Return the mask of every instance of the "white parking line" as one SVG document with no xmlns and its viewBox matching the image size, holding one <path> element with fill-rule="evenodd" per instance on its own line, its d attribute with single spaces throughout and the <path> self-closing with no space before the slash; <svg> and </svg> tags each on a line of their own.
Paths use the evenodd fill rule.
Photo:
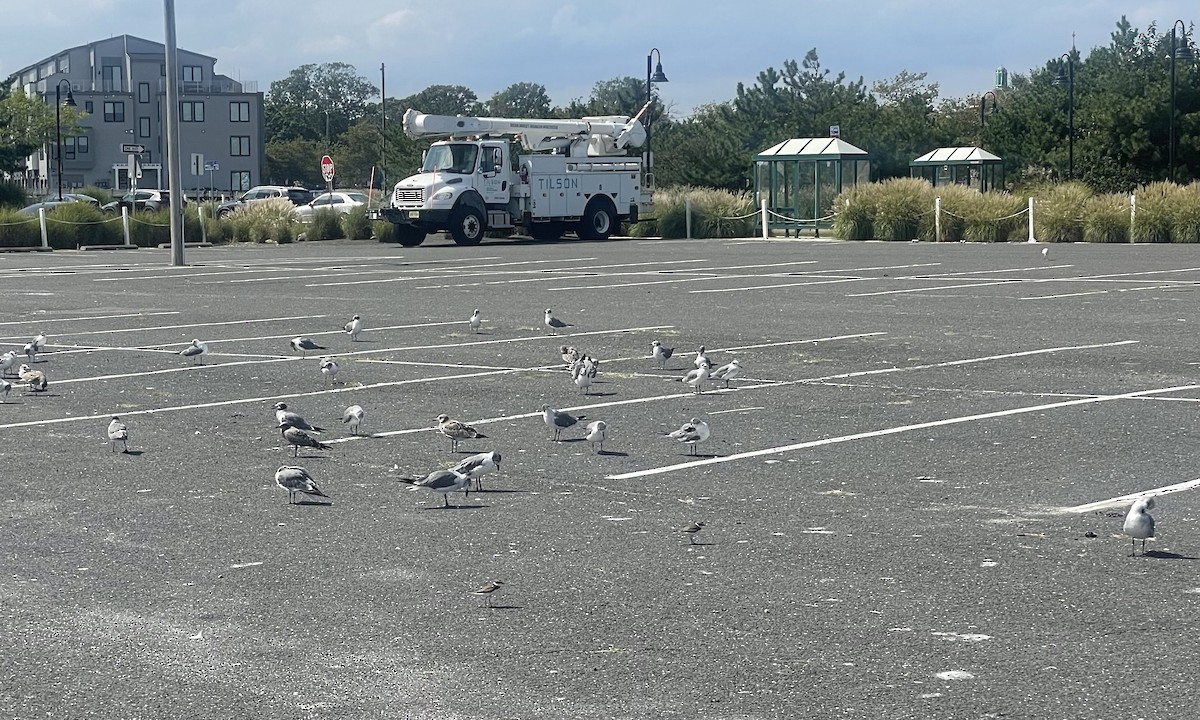
<svg viewBox="0 0 1200 720">
<path fill-rule="evenodd" d="M 162 326 L 109 329 L 88 331 L 68 332 L 61 334 L 70 337 L 90 335 L 136 332 L 148 332 L 161 330 L 184 329 L 188 328 L 233 325 L 246 325 L 258 323 L 314 319 L 319 319 L 329 317 L 328 315 L 314 315 L 312 316 L 293 316 L 244 320 L 222 321 L 203 323 L 196 323 Z"/>
<path fill-rule="evenodd" d="M 908 264 L 902 265 L 831 269 L 827 271 L 815 271 L 811 273 L 806 273 L 812 280 L 800 281 L 793 283 L 787 283 L 700 290 L 692 290 L 691 293 L 705 293 L 738 292 L 752 290 L 776 289 L 810 285 L 827 284 L 833 284 L 845 282 L 859 282 L 869 280 L 881 280 L 885 278 L 871 277 L 841 277 L 834 279 L 828 279 L 830 274 L 837 273 L 861 272 L 865 271 L 940 266 L 940 262 L 932 263 Z"/>
<path fill-rule="evenodd" d="M 624 480 L 769 455 L 775 455 L 805 449 L 859 440 L 868 439 L 932 428 L 1075 406 L 1117 400 L 1131 399 L 1151 395 L 1192 390 L 1200 387 L 1193 385 L 1138 391 L 1116 395 L 1098 396 L 957 417 L 863 432 L 717 457 L 707 458 L 637 471 L 606 476 L 607 480 Z"/>
<path fill-rule="evenodd" d="M 1125 506 L 1140 498 L 1169 494 L 1200 487 L 1200 478 L 1146 490 L 1139 491 L 1125 495 L 1076 506 L 1055 508 L 1051 511 L 1058 514 L 1080 514 L 1105 509 Z"/>
<path fill-rule="evenodd" d="M 103 320 L 110 319 L 118 319 L 134 317 L 145 317 L 167 315 L 180 315 L 181 311 L 156 311 L 152 312 L 141 312 L 109 315 L 83 316 L 67 318 L 44 319 L 32 320 L 0 322 L 0 326 L 15 325 L 39 325 L 51 323 L 60 323 L 78 321 Z"/>
</svg>

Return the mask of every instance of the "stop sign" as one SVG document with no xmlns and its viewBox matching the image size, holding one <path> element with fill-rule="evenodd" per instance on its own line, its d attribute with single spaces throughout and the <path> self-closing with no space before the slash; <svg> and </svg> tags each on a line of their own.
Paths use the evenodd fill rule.
<svg viewBox="0 0 1200 720">
<path fill-rule="evenodd" d="M 331 156 L 326 155 L 321 158 L 321 170 L 323 179 L 327 182 L 332 182 L 335 174 L 335 166 Z"/>
</svg>

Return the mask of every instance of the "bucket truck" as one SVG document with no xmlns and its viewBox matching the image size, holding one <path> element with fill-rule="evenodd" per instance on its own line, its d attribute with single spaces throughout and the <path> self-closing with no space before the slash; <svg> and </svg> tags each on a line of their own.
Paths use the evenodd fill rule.
<svg viewBox="0 0 1200 720">
<path fill-rule="evenodd" d="M 408 247 L 420 245 L 428 234 L 447 230 L 457 245 L 477 245 L 487 233 L 509 234 L 522 231 L 537 239 L 554 239 L 570 231 L 585 239 L 607 239 L 624 222 L 637 222 L 639 215 L 652 206 L 652 190 L 643 179 L 642 157 L 627 152 L 645 142 L 645 130 L 638 117 L 609 116 L 574 119 L 520 119 L 432 115 L 408 109 L 403 118 L 404 133 L 413 138 L 439 137 L 426 152 L 420 172 L 395 184 L 389 206 L 380 209 L 374 216 L 392 223 L 399 243 Z M 526 153 L 517 155 L 516 144 Z"/>
</svg>

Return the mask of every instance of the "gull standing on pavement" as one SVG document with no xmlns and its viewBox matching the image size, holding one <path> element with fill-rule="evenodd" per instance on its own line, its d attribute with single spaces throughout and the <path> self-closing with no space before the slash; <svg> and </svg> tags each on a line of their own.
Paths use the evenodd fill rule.
<svg viewBox="0 0 1200 720">
<path fill-rule="evenodd" d="M 306 469 L 298 466 L 280 466 L 276 472 L 275 479 L 277 485 L 288 492 L 288 498 L 289 504 L 294 503 L 295 497 L 298 492 L 313 496 L 328 498 L 329 496 L 322 492 Z"/>
<path fill-rule="evenodd" d="M 581 415 L 577 417 L 558 411 L 547 404 L 543 404 L 542 409 L 543 417 L 545 424 L 553 430 L 553 440 L 559 442 L 562 430 L 574 426 L 580 419 L 584 419 L 585 416 Z"/>
<path fill-rule="evenodd" d="M 128 453 L 127 441 L 128 439 L 128 430 L 126 424 L 121 421 L 118 416 L 113 416 L 107 430 L 107 435 L 111 449 L 115 454 L 116 450 L 115 446 L 118 441 L 123 444 L 123 452 Z"/>
<path fill-rule="evenodd" d="M 714 382 L 719 380 L 723 380 L 727 389 L 729 386 L 729 381 L 740 376 L 742 369 L 740 361 L 735 358 L 730 363 L 723 365 L 712 372 L 709 378 Z"/>
<path fill-rule="evenodd" d="M 453 469 L 475 480 L 476 491 L 482 491 L 481 482 L 482 476 L 490 472 L 499 472 L 500 464 L 502 459 L 500 453 L 493 451 L 468 456 L 458 463 Z"/>
<path fill-rule="evenodd" d="M 457 452 L 457 448 L 459 441 L 469 439 L 486 439 L 487 436 L 480 433 L 471 425 L 452 419 L 447 414 L 442 414 L 437 417 L 438 424 L 437 430 L 442 434 L 452 440 L 452 452 Z"/>
<path fill-rule="evenodd" d="M 706 354 L 706 349 L 704 345 L 700 345 L 698 349 L 696 356 L 693 362 L 694 366 L 698 368 L 704 363 L 708 363 L 711 364 Z"/>
<path fill-rule="evenodd" d="M 560 328 L 573 327 L 572 324 L 561 321 L 552 314 L 552 310 L 548 308 L 545 310 L 544 323 L 555 335 Z"/>
<path fill-rule="evenodd" d="M 203 357 L 208 354 L 209 348 L 207 344 L 202 342 L 198 339 L 193 339 L 190 345 L 179 352 L 180 356 L 193 358 L 193 363 L 203 364 Z"/>
<path fill-rule="evenodd" d="M 576 347 L 562 345 L 560 348 L 560 354 L 564 363 L 566 363 L 569 369 L 582 358 L 580 352 Z"/>
<path fill-rule="evenodd" d="M 37 354 L 37 349 L 35 344 L 31 341 L 23 346 L 22 352 L 26 357 L 28 363 L 33 363 L 37 362 L 36 358 Z"/>
<path fill-rule="evenodd" d="M 654 359 L 659 365 L 660 369 L 665 369 L 666 362 L 672 355 L 674 351 L 674 347 L 664 347 L 659 340 L 652 341 L 652 355 Z"/>
<path fill-rule="evenodd" d="M 697 445 L 710 437 L 710 429 L 707 423 L 696 418 L 692 418 L 690 422 L 686 423 L 676 430 L 668 434 L 668 437 L 690 446 L 690 454 L 697 454 Z"/>
<path fill-rule="evenodd" d="M 13 385 L 8 381 L 0 378 L 0 397 L 4 398 L 0 400 L 0 402 L 6 402 Z"/>
<path fill-rule="evenodd" d="M 343 422 L 348 424 L 351 434 L 358 435 L 358 430 L 364 419 L 365 415 L 364 409 L 359 405 L 351 405 L 345 409 L 343 416 Z"/>
<path fill-rule="evenodd" d="M 696 369 L 689 372 L 682 378 L 682 382 L 686 383 L 692 386 L 697 394 L 703 393 L 703 385 L 707 382 L 710 375 L 711 366 L 706 361 Z"/>
<path fill-rule="evenodd" d="M 1148 511 L 1156 506 L 1153 497 L 1145 497 L 1135 501 L 1130 508 L 1123 524 L 1123 533 L 1131 537 L 1131 556 L 1136 554 L 1136 541 L 1141 538 L 1142 544 L 1142 554 L 1145 555 L 1145 545 L 1146 539 L 1155 537 L 1155 521 Z"/>
<path fill-rule="evenodd" d="M 444 469 L 434 471 L 422 479 L 407 478 L 399 478 L 404 482 L 414 486 L 427 488 L 442 495 L 445 509 L 451 507 L 448 501 L 448 493 L 459 491 L 464 492 L 464 499 L 468 498 L 470 490 L 470 477 L 453 469 Z"/>
<path fill-rule="evenodd" d="M 322 358 L 320 364 L 320 371 L 326 377 L 327 385 L 336 383 L 336 376 L 340 369 L 340 365 L 337 361 L 330 358 Z"/>
<path fill-rule="evenodd" d="M 589 372 L 589 368 L 586 361 L 582 361 L 572 368 L 574 383 L 586 395 L 590 394 L 590 387 L 594 376 Z"/>
<path fill-rule="evenodd" d="M 290 344 L 293 349 L 297 351 L 301 351 L 306 358 L 308 351 L 328 349 L 315 343 L 311 338 L 298 336 L 290 340 Z"/>
<path fill-rule="evenodd" d="M 48 388 L 48 384 L 45 373 L 39 370 L 33 370 L 26 364 L 22 364 L 17 371 L 22 382 L 27 384 L 29 390 L 33 392 L 43 392 Z"/>
<path fill-rule="evenodd" d="M 32 341 L 35 351 L 40 352 L 44 351 L 48 337 L 43 333 L 39 333 Z"/>
<path fill-rule="evenodd" d="M 12 374 L 12 369 L 16 364 L 16 353 L 10 350 L 1 355 L 0 356 L 0 375 L 8 375 Z"/>
<path fill-rule="evenodd" d="M 344 331 L 349 334 L 352 342 L 355 342 L 359 340 L 359 335 L 363 328 L 363 322 L 360 316 L 356 314 L 352 318 L 344 327 Z"/>
<path fill-rule="evenodd" d="M 480 329 L 482 321 L 481 309 L 475 308 L 469 320 L 469 325 L 474 333 L 478 333 Z"/>
<path fill-rule="evenodd" d="M 591 423 L 586 426 L 587 434 L 585 438 L 590 444 L 594 451 L 598 443 L 601 454 L 603 451 L 603 445 L 607 437 L 607 422 L 598 420 Z"/>
<path fill-rule="evenodd" d="M 274 405 L 276 421 L 281 424 L 286 423 L 295 428 L 306 431 L 319 433 L 326 432 L 324 428 L 317 426 L 311 424 L 298 414 L 289 410 L 285 403 L 280 402 Z"/>
<path fill-rule="evenodd" d="M 309 435 L 304 431 L 294 427 L 288 423 L 284 422 L 278 426 L 284 439 L 294 450 L 294 457 L 298 457 L 299 447 L 310 447 L 319 450 L 332 450 L 331 446 L 325 444 Z"/>
</svg>

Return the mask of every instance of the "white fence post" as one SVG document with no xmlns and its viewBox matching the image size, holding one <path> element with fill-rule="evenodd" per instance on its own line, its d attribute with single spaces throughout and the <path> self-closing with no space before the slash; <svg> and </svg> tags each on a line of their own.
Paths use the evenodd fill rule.
<svg viewBox="0 0 1200 720">
<path fill-rule="evenodd" d="M 762 238 L 765 240 L 769 238 L 768 217 L 767 200 L 764 198 L 761 202 L 761 222 Z"/>
<path fill-rule="evenodd" d="M 201 204 L 197 206 L 201 235 L 201 241 L 207 244 L 206 229 L 204 221 L 205 219 L 205 204 Z"/>
<path fill-rule="evenodd" d="M 1034 227 L 1034 213 L 1035 199 L 1032 197 L 1028 197 L 1028 243 L 1036 243 Z"/>
<path fill-rule="evenodd" d="M 1136 198 L 1136 193 L 1130 193 L 1130 240 L 1132 243 L 1134 236 L 1134 232 L 1136 213 L 1136 207 L 1137 203 Z"/>
<path fill-rule="evenodd" d="M 692 239 L 692 202 L 690 197 L 685 197 L 685 219 L 686 239 Z"/>
<path fill-rule="evenodd" d="M 935 196 L 935 242 L 942 242 L 941 210 L 941 200 L 940 196 Z"/>
<path fill-rule="evenodd" d="M 121 208 L 124 239 L 124 245 L 131 245 L 130 226 L 130 220 L 128 212 L 128 207 L 122 205 Z"/>
<path fill-rule="evenodd" d="M 45 208 L 38 208 L 42 245 L 43 248 L 49 248 L 46 212 Z"/>
</svg>

